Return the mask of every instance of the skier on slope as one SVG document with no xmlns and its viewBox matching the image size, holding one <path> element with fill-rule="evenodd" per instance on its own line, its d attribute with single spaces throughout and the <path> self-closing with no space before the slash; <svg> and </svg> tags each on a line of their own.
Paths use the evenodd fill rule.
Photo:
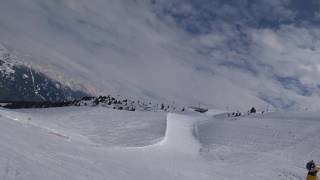
<svg viewBox="0 0 320 180">
<path fill-rule="evenodd" d="M 307 171 L 308 169 L 308 174 L 306 180 L 318 180 L 317 173 L 319 172 L 320 168 L 320 166 L 315 164 L 313 160 L 309 161 L 306 165 Z"/>
</svg>

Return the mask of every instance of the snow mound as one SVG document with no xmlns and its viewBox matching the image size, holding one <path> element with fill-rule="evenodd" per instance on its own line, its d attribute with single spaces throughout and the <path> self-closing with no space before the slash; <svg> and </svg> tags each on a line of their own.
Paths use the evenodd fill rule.
<svg viewBox="0 0 320 180">
<path fill-rule="evenodd" d="M 193 119 L 188 116 L 175 114 L 168 114 L 167 118 L 167 122 L 166 133 L 164 138 L 159 144 L 160 146 L 168 151 L 182 153 L 198 153 L 200 149 L 200 145 L 196 138 L 195 139 L 194 129 L 196 120 Z"/>
<path fill-rule="evenodd" d="M 101 108 L 77 107 L 71 108 L 64 108 L 21 110 L 8 110 L 0 109 L 0 178 L 8 180 L 18 179 L 51 180 L 59 179 L 96 180 L 108 179 L 121 180 L 165 180 L 169 179 L 184 180 L 210 180 L 215 179 L 224 180 L 285 179 L 300 180 L 305 178 L 306 172 L 304 165 L 309 159 L 315 159 L 320 156 L 320 145 L 316 142 L 319 138 L 320 122 L 315 120 L 320 114 L 316 113 L 305 115 L 266 114 L 262 116 L 238 117 L 227 118 L 223 116 L 191 114 L 168 114 L 166 122 L 165 114 L 117 111 Z"/>
<path fill-rule="evenodd" d="M 115 147 L 136 147 L 145 146 L 156 143 L 162 139 L 165 133 L 166 119 L 164 113 L 136 112 L 120 111 L 112 110 L 102 107 L 66 107 L 64 108 L 32 109 L 10 110 L 0 109 L 0 113 L 4 117 L 21 123 L 35 126 L 55 133 L 64 135 L 74 141 L 82 141 L 96 146 Z"/>
</svg>

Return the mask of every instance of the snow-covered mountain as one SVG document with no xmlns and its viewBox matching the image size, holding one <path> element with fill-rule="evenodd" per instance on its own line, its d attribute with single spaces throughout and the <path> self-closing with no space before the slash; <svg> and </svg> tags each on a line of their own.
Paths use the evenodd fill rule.
<svg viewBox="0 0 320 180">
<path fill-rule="evenodd" d="M 29 101 L 33 102 L 38 101 L 48 101 L 55 102 L 59 101 L 70 100 L 82 97 L 88 95 L 88 94 L 79 90 L 74 90 L 67 86 L 62 84 L 56 80 L 52 79 L 45 74 L 40 71 L 33 69 L 27 65 L 18 57 L 14 55 L 10 52 L 4 47 L 0 46 L 0 102 L 11 101 Z"/>
</svg>

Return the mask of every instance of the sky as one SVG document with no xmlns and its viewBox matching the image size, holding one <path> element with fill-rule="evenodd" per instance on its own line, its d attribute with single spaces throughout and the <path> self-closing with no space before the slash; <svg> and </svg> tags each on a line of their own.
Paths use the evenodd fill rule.
<svg viewBox="0 0 320 180">
<path fill-rule="evenodd" d="M 297 0 L 136 0 L 66 0 L 47 1 L 36 0 L 3 0 L 0 10 L 0 43 L 20 56 L 23 62 L 38 68 L 53 77 L 66 83 L 96 94 L 117 94 L 131 97 L 191 105 L 202 104 L 212 108 L 231 109 L 249 109 L 252 105 L 262 109 L 270 108 L 291 110 L 300 109 L 317 109 L 320 102 L 320 82 L 320 62 L 318 58 L 320 44 L 319 38 L 320 2 L 313 0 L 304 2 Z"/>
<path fill-rule="evenodd" d="M 153 1 L 157 14 L 169 23 L 175 24 L 189 34 L 191 39 L 196 42 L 195 47 L 196 53 L 201 54 L 213 65 L 209 68 L 205 63 L 203 70 L 222 73 L 225 78 L 229 79 L 233 82 L 257 92 L 256 96 L 262 99 L 278 108 L 286 109 L 295 108 L 297 104 L 303 104 L 302 101 L 312 101 L 319 98 L 319 62 L 318 58 L 319 50 L 319 24 L 320 1 L 314 0 L 307 1 L 291 0 L 260 0 L 256 1 L 250 0 L 231 0 L 227 1 L 219 0 L 212 1 L 208 0 L 204 0 L 196 1 L 192 0 L 158 1 Z M 304 108 L 312 108 L 312 105 L 308 106 L 307 102 Z"/>
</svg>

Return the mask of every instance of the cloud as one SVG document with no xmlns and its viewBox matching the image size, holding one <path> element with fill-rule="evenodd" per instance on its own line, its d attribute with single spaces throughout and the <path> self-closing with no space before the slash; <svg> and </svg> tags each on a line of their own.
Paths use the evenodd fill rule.
<svg viewBox="0 0 320 180">
<path fill-rule="evenodd" d="M 299 9 L 294 0 L 233 0 L 229 1 L 217 0 L 138 0 L 134 1 L 126 0 L 113 1 L 97 0 L 88 1 L 82 0 L 65 0 L 51 1 L 33 0 L 28 3 L 17 0 L 9 0 L 0 6 L 0 37 L 3 44 L 21 53 L 31 55 L 24 60 L 38 65 L 52 75 L 59 78 L 61 74 L 83 84 L 94 93 L 108 93 L 167 102 L 175 101 L 189 105 L 201 103 L 218 108 L 246 109 L 253 105 L 264 108 L 271 104 L 274 108 L 287 109 L 296 109 L 319 104 L 319 90 L 320 66 L 317 60 L 320 51 L 319 44 L 320 31 L 312 20 L 316 19 L 317 13 L 303 20 L 301 14 L 306 9 Z"/>
<path fill-rule="evenodd" d="M 294 0 L 272 1 L 199 1 L 185 1 L 174 1 L 175 6 L 179 6 L 179 4 L 190 4 L 195 8 L 190 8 L 189 11 L 185 11 L 175 8 L 174 13 L 168 12 L 172 5 L 163 5 L 165 10 L 162 16 L 171 16 L 175 21 L 178 26 L 190 33 L 191 46 L 198 53 L 204 56 L 206 66 L 211 67 L 212 71 L 227 79 L 241 87 L 252 91 L 263 100 L 272 104 L 278 108 L 296 108 L 305 106 L 311 101 L 317 104 L 314 99 L 319 99 L 319 86 L 317 80 L 319 77 L 319 63 L 317 59 L 319 52 L 318 48 L 319 40 L 319 35 L 318 24 L 313 22 L 312 19 L 316 18 L 319 9 L 312 6 L 316 2 L 308 2 L 306 5 L 298 6 L 299 2 Z M 197 31 L 192 31 L 186 26 L 197 27 Z M 289 93 L 291 96 L 283 96 L 284 93 Z M 258 88 L 264 83 L 264 89 Z M 306 11 L 312 11 L 312 13 L 305 14 Z M 301 18 L 303 13 L 305 18 Z M 195 20 L 200 19 L 200 23 Z M 302 22 L 305 26 L 300 26 Z M 273 89 L 277 90 L 270 92 Z"/>
</svg>

